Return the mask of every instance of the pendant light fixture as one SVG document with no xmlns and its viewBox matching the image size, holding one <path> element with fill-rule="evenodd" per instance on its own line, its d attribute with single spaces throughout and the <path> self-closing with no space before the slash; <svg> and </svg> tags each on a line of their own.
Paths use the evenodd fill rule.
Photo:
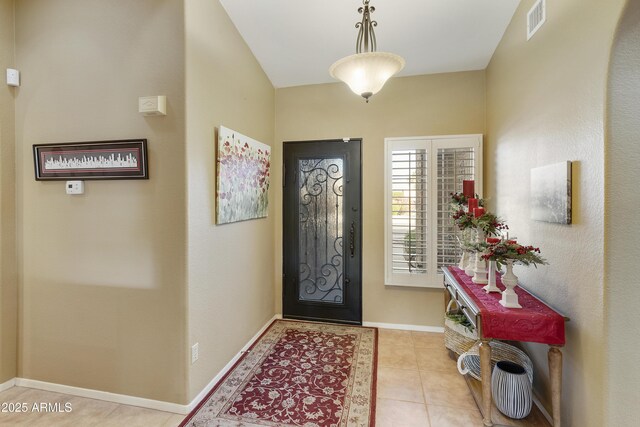
<svg viewBox="0 0 640 427">
<path fill-rule="evenodd" d="M 363 6 L 357 10 L 362 16 L 362 21 L 355 24 L 359 30 L 356 43 L 356 54 L 348 56 L 337 61 L 330 67 L 329 72 L 332 77 L 341 80 L 347 84 L 353 92 L 363 97 L 368 102 L 370 97 L 378 92 L 389 78 L 401 71 L 404 67 L 406 61 L 397 54 L 376 51 L 376 39 L 374 31 L 377 22 L 371 20 L 370 15 L 375 11 L 375 7 L 369 5 L 370 0 L 363 0 Z"/>
</svg>

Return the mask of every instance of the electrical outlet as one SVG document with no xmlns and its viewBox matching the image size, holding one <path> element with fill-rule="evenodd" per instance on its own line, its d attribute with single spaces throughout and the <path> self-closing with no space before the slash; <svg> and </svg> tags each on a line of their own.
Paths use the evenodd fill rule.
<svg viewBox="0 0 640 427">
<path fill-rule="evenodd" d="M 199 343 L 195 343 L 191 348 L 191 363 L 193 364 L 198 360 L 199 356 Z"/>
</svg>

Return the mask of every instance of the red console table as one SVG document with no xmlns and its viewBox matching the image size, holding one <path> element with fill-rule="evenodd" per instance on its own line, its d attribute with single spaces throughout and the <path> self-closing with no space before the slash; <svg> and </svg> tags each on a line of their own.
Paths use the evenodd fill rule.
<svg viewBox="0 0 640 427">
<path fill-rule="evenodd" d="M 452 267 L 443 267 L 446 304 L 451 299 L 455 300 L 463 313 L 476 328 L 481 342 L 479 347 L 481 371 L 481 400 L 477 399 L 477 392 L 471 383 L 470 386 L 483 415 L 483 421 L 486 426 L 492 426 L 491 375 L 491 348 L 488 341 L 494 339 L 541 343 L 549 345 L 548 357 L 552 403 L 552 415 L 554 427 L 561 427 L 560 410 L 560 402 L 562 382 L 562 354 L 560 349 L 565 343 L 565 323 L 568 319 L 555 311 L 533 295 L 520 287 L 515 287 L 522 309 L 506 308 L 499 304 L 501 293 L 485 293 L 482 285 L 475 284 L 460 268 Z M 496 285 L 501 289 L 505 289 L 498 276 Z M 511 425 L 529 425 L 525 422 L 516 422 Z M 534 415 L 534 418 L 541 418 L 541 415 Z"/>
</svg>

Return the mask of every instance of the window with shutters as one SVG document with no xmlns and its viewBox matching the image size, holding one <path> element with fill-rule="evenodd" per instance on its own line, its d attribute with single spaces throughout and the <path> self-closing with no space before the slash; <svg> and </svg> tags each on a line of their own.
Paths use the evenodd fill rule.
<svg viewBox="0 0 640 427">
<path fill-rule="evenodd" d="M 428 287 L 442 287 L 441 267 L 457 263 L 461 255 L 457 241 L 459 232 L 450 218 L 450 193 L 461 192 L 463 180 L 475 180 L 477 193 L 481 194 L 482 184 L 482 135 L 464 135 L 412 138 L 385 138 L 385 285 Z"/>
</svg>

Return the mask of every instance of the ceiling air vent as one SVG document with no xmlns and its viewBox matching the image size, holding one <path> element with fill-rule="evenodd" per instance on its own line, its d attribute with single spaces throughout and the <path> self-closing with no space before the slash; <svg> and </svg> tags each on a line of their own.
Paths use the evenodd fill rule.
<svg viewBox="0 0 640 427">
<path fill-rule="evenodd" d="M 527 15 L 527 40 L 531 39 L 531 38 L 546 21 L 546 9 L 545 0 L 538 0 L 530 10 Z"/>
</svg>

